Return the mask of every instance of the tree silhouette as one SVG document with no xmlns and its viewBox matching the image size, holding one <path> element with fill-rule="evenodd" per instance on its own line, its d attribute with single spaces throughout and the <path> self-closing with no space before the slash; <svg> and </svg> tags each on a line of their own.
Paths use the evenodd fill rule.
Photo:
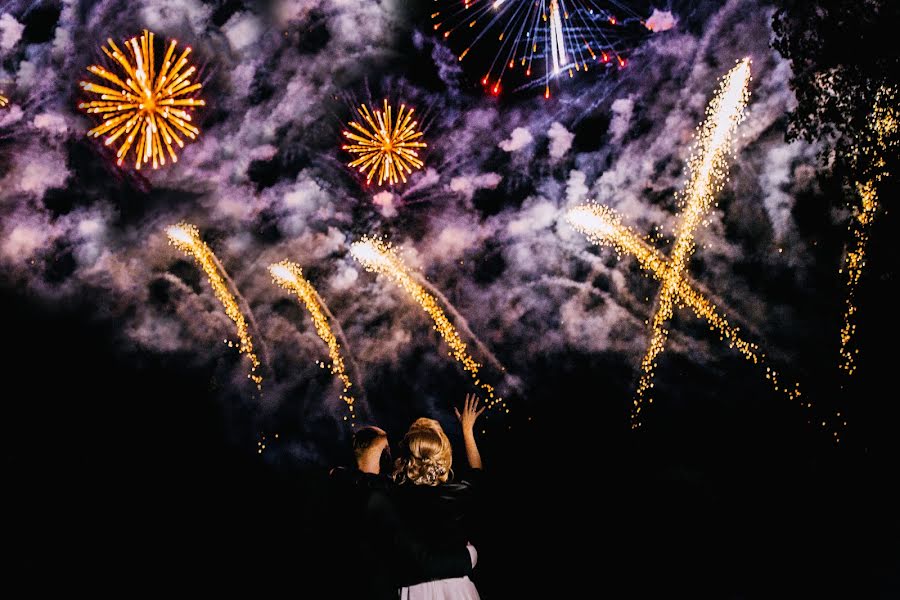
<svg viewBox="0 0 900 600">
<path fill-rule="evenodd" d="M 900 3 L 895 0 L 831 0 L 823 1 L 789 0 L 774 14 L 773 27 L 776 35 L 773 46 L 792 63 L 793 71 L 791 82 L 798 104 L 790 116 L 787 138 L 823 141 L 823 158 L 851 181 L 870 180 L 875 169 L 883 169 L 885 165 L 875 165 L 870 156 L 854 151 L 860 146 L 873 146 L 872 114 L 878 97 L 884 98 L 883 90 L 896 90 L 900 81 L 900 46 L 897 29 L 900 18 Z"/>
</svg>

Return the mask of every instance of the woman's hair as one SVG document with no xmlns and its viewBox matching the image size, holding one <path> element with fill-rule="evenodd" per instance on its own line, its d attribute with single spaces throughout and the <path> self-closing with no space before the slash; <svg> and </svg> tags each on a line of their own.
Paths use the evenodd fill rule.
<svg viewBox="0 0 900 600">
<path fill-rule="evenodd" d="M 419 418 L 412 425 L 400 444 L 400 456 L 395 463 L 394 478 L 399 484 L 408 480 L 414 484 L 434 486 L 447 481 L 451 474 L 452 458 L 452 450 L 449 440 L 437 420 L 426 418 Z"/>
</svg>

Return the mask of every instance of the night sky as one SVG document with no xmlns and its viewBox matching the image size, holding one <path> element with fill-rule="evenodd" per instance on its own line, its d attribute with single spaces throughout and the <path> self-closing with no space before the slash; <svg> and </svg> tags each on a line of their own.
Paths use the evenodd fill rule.
<svg viewBox="0 0 900 600">
<path fill-rule="evenodd" d="M 873 229 L 868 267 L 859 291 L 859 371 L 850 379 L 837 369 L 844 281 L 839 274 L 850 215 L 847 183 L 822 163 L 818 144 L 785 141 L 792 65 L 771 48 L 773 3 L 745 0 L 609 4 L 623 22 L 613 37 L 627 63 L 552 83 L 549 101 L 541 88 L 507 86 L 495 97 L 480 84 L 489 51 L 462 62 L 431 30 L 431 0 L 286 0 L 273 2 L 177 0 L 0 1 L 0 87 L 11 103 L 0 111 L 0 304 L 5 320 L 2 415 L 4 546 L 13 556 L 10 573 L 38 586 L 49 573 L 100 586 L 118 575 L 135 584 L 183 573 L 212 582 L 287 580 L 300 598 L 349 574 L 353 557 L 333 555 L 335 525 L 323 493 L 327 467 L 348 462 L 350 428 L 334 377 L 316 364 L 329 358 L 303 306 L 272 282 L 265 267 L 286 257 L 300 264 L 346 334 L 345 354 L 354 365 L 358 423 L 379 423 L 395 442 L 418 415 L 437 417 L 460 447 L 453 409 L 474 388 L 423 312 L 386 279 L 362 270 L 348 246 L 365 234 L 383 234 L 444 297 L 478 340 L 464 336 L 476 358 L 482 343 L 507 370 L 484 366 L 484 377 L 505 391 L 510 412 L 488 412 L 481 450 L 491 479 L 480 529 L 477 584 L 484 598 L 562 597 L 586 584 L 593 597 L 898 597 L 900 578 L 895 377 L 897 214 L 888 208 Z M 677 310 L 655 380 L 655 398 L 639 431 L 631 431 L 629 415 L 658 284 L 631 258 L 591 245 L 562 219 L 566 210 L 591 199 L 618 210 L 629 225 L 669 252 L 692 135 L 721 76 L 745 55 L 753 59 L 748 117 L 739 128 L 729 180 L 698 239 L 689 275 L 815 406 L 804 411 L 771 390 L 762 374 L 685 309 Z M 131 37 L 145 28 L 192 47 L 207 105 L 195 114 L 202 135 L 160 171 L 116 166 L 113 151 L 85 135 L 94 122 L 77 108 L 87 66 L 101 60 L 104 40 Z M 347 167 L 341 133 L 356 103 L 385 98 L 415 106 L 425 132 L 424 168 L 395 189 L 369 186 Z M 252 311 L 254 342 L 265 356 L 262 394 L 246 380 L 247 360 L 225 344 L 235 329 L 195 264 L 167 243 L 163 229 L 183 219 L 197 225 Z M 848 420 L 838 445 L 818 423 L 838 411 Z M 655 13 L 670 28 L 652 33 L 639 22 Z M 880 197 L 897 197 L 897 178 L 884 182 Z"/>
</svg>

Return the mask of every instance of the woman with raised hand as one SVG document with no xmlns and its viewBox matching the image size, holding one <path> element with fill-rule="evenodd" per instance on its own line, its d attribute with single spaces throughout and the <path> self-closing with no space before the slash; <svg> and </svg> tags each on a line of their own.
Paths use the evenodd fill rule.
<svg viewBox="0 0 900 600">
<path fill-rule="evenodd" d="M 479 399 L 473 395 L 467 395 L 462 412 L 454 410 L 461 424 L 466 454 L 470 469 L 456 476 L 452 470 L 452 447 L 440 424 L 434 419 L 420 418 L 413 423 L 400 445 L 400 455 L 395 464 L 394 477 L 397 484 L 396 493 L 397 507 L 409 529 L 430 546 L 451 548 L 460 544 L 467 544 L 473 569 L 477 561 L 476 549 L 468 542 L 467 524 L 474 507 L 474 493 L 482 466 L 481 457 L 474 436 L 474 424 L 485 409 L 479 407 Z M 416 584 L 401 588 L 400 598 L 407 600 L 476 600 L 480 597 L 474 584 L 467 575 Z"/>
</svg>

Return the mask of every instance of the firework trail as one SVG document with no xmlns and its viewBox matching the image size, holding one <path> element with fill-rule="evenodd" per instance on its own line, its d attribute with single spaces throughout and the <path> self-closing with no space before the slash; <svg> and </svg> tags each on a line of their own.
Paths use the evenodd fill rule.
<svg viewBox="0 0 900 600">
<path fill-rule="evenodd" d="M 876 172 L 867 182 L 856 182 L 855 187 L 861 199 L 861 209 L 850 225 L 853 242 L 853 248 L 847 252 L 841 273 L 846 273 L 847 290 L 843 322 L 840 334 L 840 358 L 839 367 L 849 375 L 853 375 L 857 368 L 856 361 L 857 349 L 850 346 L 857 327 L 855 321 L 858 309 L 855 303 L 855 293 L 865 267 L 870 230 L 879 210 L 877 191 L 877 184 L 885 177 L 890 175 L 886 168 L 885 158 L 897 145 L 898 122 L 896 112 L 896 92 L 892 89 L 882 88 L 878 92 L 874 109 L 871 118 L 871 140 L 856 147 L 856 158 L 857 162 L 864 157 L 874 165 Z"/>
<path fill-rule="evenodd" d="M 727 160 L 735 130 L 742 119 L 749 95 L 747 89 L 750 79 L 750 59 L 743 59 L 723 79 L 716 95 L 707 108 L 707 119 L 699 129 L 698 141 L 689 162 L 690 175 L 682 196 L 684 207 L 676 231 L 676 238 L 670 257 L 665 257 L 621 222 L 617 215 L 604 206 L 590 205 L 574 208 L 567 215 L 568 221 L 594 243 L 610 245 L 620 254 L 634 254 L 643 269 L 651 273 L 662 282 L 651 323 L 651 340 L 641 364 L 642 372 L 632 410 L 632 428 L 641 427 L 640 417 L 643 401 L 652 402 L 650 391 L 657 358 L 664 348 L 669 332 L 667 328 L 677 302 L 691 307 L 697 316 L 706 320 L 712 329 L 751 362 L 764 366 L 765 355 L 760 352 L 757 346 L 742 339 L 738 329 L 730 326 L 726 318 L 720 315 L 713 304 L 692 286 L 686 272 L 687 264 L 694 251 L 694 232 L 702 223 L 705 215 L 714 202 L 715 195 L 723 186 L 727 173 Z M 777 371 L 767 366 L 765 375 L 775 390 L 784 393 L 789 400 L 801 397 L 798 383 L 792 387 L 780 384 Z M 838 431 L 833 431 L 834 440 L 840 442 Z M 800 405 L 811 408 L 812 404 L 807 402 Z M 822 420 L 822 428 L 828 423 Z"/>
<path fill-rule="evenodd" d="M 358 168 L 361 173 L 366 174 L 366 183 L 370 184 L 377 172 L 377 185 L 381 186 L 385 182 L 394 185 L 407 181 L 406 175 L 425 166 L 418 156 L 418 150 L 428 146 L 420 140 L 424 134 L 417 129 L 418 121 L 412 121 L 414 110 L 401 104 L 394 120 L 392 107 L 385 98 L 383 110 L 374 110 L 374 116 L 366 104 L 361 104 L 357 110 L 363 123 L 351 122 L 350 126 L 355 132 L 344 130 L 343 135 L 353 143 L 344 145 L 342 149 L 359 156 L 347 165 L 352 168 Z"/>
<path fill-rule="evenodd" d="M 475 385 L 481 388 L 487 396 L 486 405 L 493 407 L 499 405 L 505 408 L 505 402 L 501 397 L 496 395 L 494 387 L 481 380 L 480 371 L 482 366 L 468 353 L 466 344 L 439 304 L 437 299 L 420 284 L 391 246 L 379 238 L 364 237 L 351 245 L 351 254 L 366 270 L 387 276 L 410 296 L 433 320 L 435 329 L 450 348 L 450 355 L 458 361 L 471 376 Z"/>
<path fill-rule="evenodd" d="M 232 292 L 233 287 L 224 269 L 208 245 L 203 242 L 196 227 L 186 223 L 181 223 L 166 228 L 166 233 L 171 244 L 194 259 L 206 275 L 216 297 L 222 305 L 227 315 L 235 324 L 239 340 L 238 349 L 241 354 L 246 354 L 252 365 L 248 376 L 261 391 L 262 376 L 258 372 L 261 362 L 255 353 L 248 321 L 255 331 L 259 331 L 251 317 L 247 318 L 241 308 L 237 291 Z M 234 347 L 234 342 L 228 342 L 229 347 Z M 247 309 L 246 314 L 252 314 Z"/>
<path fill-rule="evenodd" d="M 343 388 L 340 398 L 346 403 L 352 420 L 356 418 L 354 396 L 349 392 L 352 385 L 351 379 L 346 370 L 338 337 L 347 345 L 338 323 L 329 312 L 326 305 L 315 289 L 303 275 L 302 270 L 298 264 L 285 260 L 268 267 L 274 283 L 295 294 L 307 309 L 318 335 L 327 346 L 331 360 L 330 371 L 341 381 Z M 354 374 L 359 382 L 358 374 L 355 370 Z"/>
<path fill-rule="evenodd" d="M 553 75 L 558 75 L 560 71 L 568 61 L 566 55 L 564 33 L 557 0 L 551 0 L 550 7 L 550 21 L 549 25 L 551 53 L 552 55 Z"/>
<path fill-rule="evenodd" d="M 550 80 L 566 73 L 572 78 L 575 72 L 585 72 L 597 65 L 625 67 L 626 62 L 621 53 L 625 50 L 625 25 L 640 21 L 640 17 L 623 3 L 612 1 L 576 0 L 435 0 L 436 9 L 431 15 L 434 31 L 451 42 L 463 37 L 466 46 L 457 57 L 461 62 L 476 47 L 486 48 L 494 42 L 494 55 L 481 83 L 494 94 L 498 94 L 506 72 L 521 71 L 527 81 L 541 70 L 545 73 L 538 79 L 545 86 L 545 98 L 550 96 Z"/>
<path fill-rule="evenodd" d="M 724 78 L 717 93 L 707 108 L 707 119 L 699 130 L 696 148 L 688 162 L 690 175 L 682 196 L 684 205 L 676 231 L 676 236 L 665 277 L 657 298 L 655 313 L 651 322 L 651 338 L 641 366 L 643 372 L 639 381 L 632 415 L 633 427 L 640 427 L 640 414 L 645 397 L 651 403 L 650 391 L 657 358 L 664 348 L 668 333 L 667 324 L 672 316 L 683 274 L 694 251 L 694 232 L 701 224 L 717 193 L 724 183 L 727 172 L 727 157 L 731 150 L 734 132 L 742 120 L 749 95 L 750 59 L 743 59 Z"/>
<path fill-rule="evenodd" d="M 100 99 L 79 104 L 87 113 L 101 115 L 106 119 L 101 124 L 88 132 L 91 137 L 106 136 L 105 145 L 110 145 L 124 135 L 125 139 L 117 152 L 117 162 L 120 166 L 139 135 L 135 151 L 135 165 L 137 169 L 151 161 L 154 169 L 166 164 L 166 152 L 173 163 L 178 161 L 173 142 L 181 149 L 185 145 L 179 133 L 192 140 L 200 133 L 199 129 L 190 123 L 192 117 L 188 111 L 206 103 L 195 95 L 203 85 L 190 81 L 197 68 L 191 66 L 186 69 L 191 48 L 187 48 L 174 60 L 176 40 L 170 42 L 158 71 L 155 59 L 154 34 L 145 30 L 139 39 L 133 38 L 124 43 L 129 55 L 122 52 L 111 38 L 106 41 L 110 48 L 103 46 L 103 52 L 120 67 L 125 79 L 98 65 L 87 67 L 90 73 L 113 84 L 115 88 L 93 82 L 82 82 L 81 86 L 85 92 L 99 95 Z"/>
<path fill-rule="evenodd" d="M 630 228 L 622 224 L 620 218 L 609 208 L 595 204 L 589 204 L 571 209 L 566 216 L 569 223 L 595 244 L 612 246 L 620 256 L 626 254 L 634 256 L 644 270 L 663 282 L 671 278 L 671 262 Z M 707 321 L 711 330 L 717 332 L 720 339 L 739 351 L 749 362 L 765 366 L 765 354 L 761 353 L 757 345 L 746 341 L 741 337 L 739 328 L 731 326 L 726 318 L 717 312 L 717 307 L 692 285 L 684 275 L 678 277 L 674 290 L 676 300 L 692 309 L 696 316 Z M 766 376 L 774 388 L 792 400 L 801 396 L 798 383 L 792 388 L 779 384 L 778 372 L 766 366 Z"/>
<path fill-rule="evenodd" d="M 498 371 L 506 374 L 506 369 L 495 355 L 475 334 L 471 329 L 467 321 L 463 316 L 446 297 L 445 295 L 423 277 L 410 271 L 410 276 L 420 285 L 426 290 L 437 298 L 437 299 L 450 314 L 456 324 L 462 331 L 467 338 L 472 340 L 480 355 L 484 357 L 491 366 Z"/>
</svg>

